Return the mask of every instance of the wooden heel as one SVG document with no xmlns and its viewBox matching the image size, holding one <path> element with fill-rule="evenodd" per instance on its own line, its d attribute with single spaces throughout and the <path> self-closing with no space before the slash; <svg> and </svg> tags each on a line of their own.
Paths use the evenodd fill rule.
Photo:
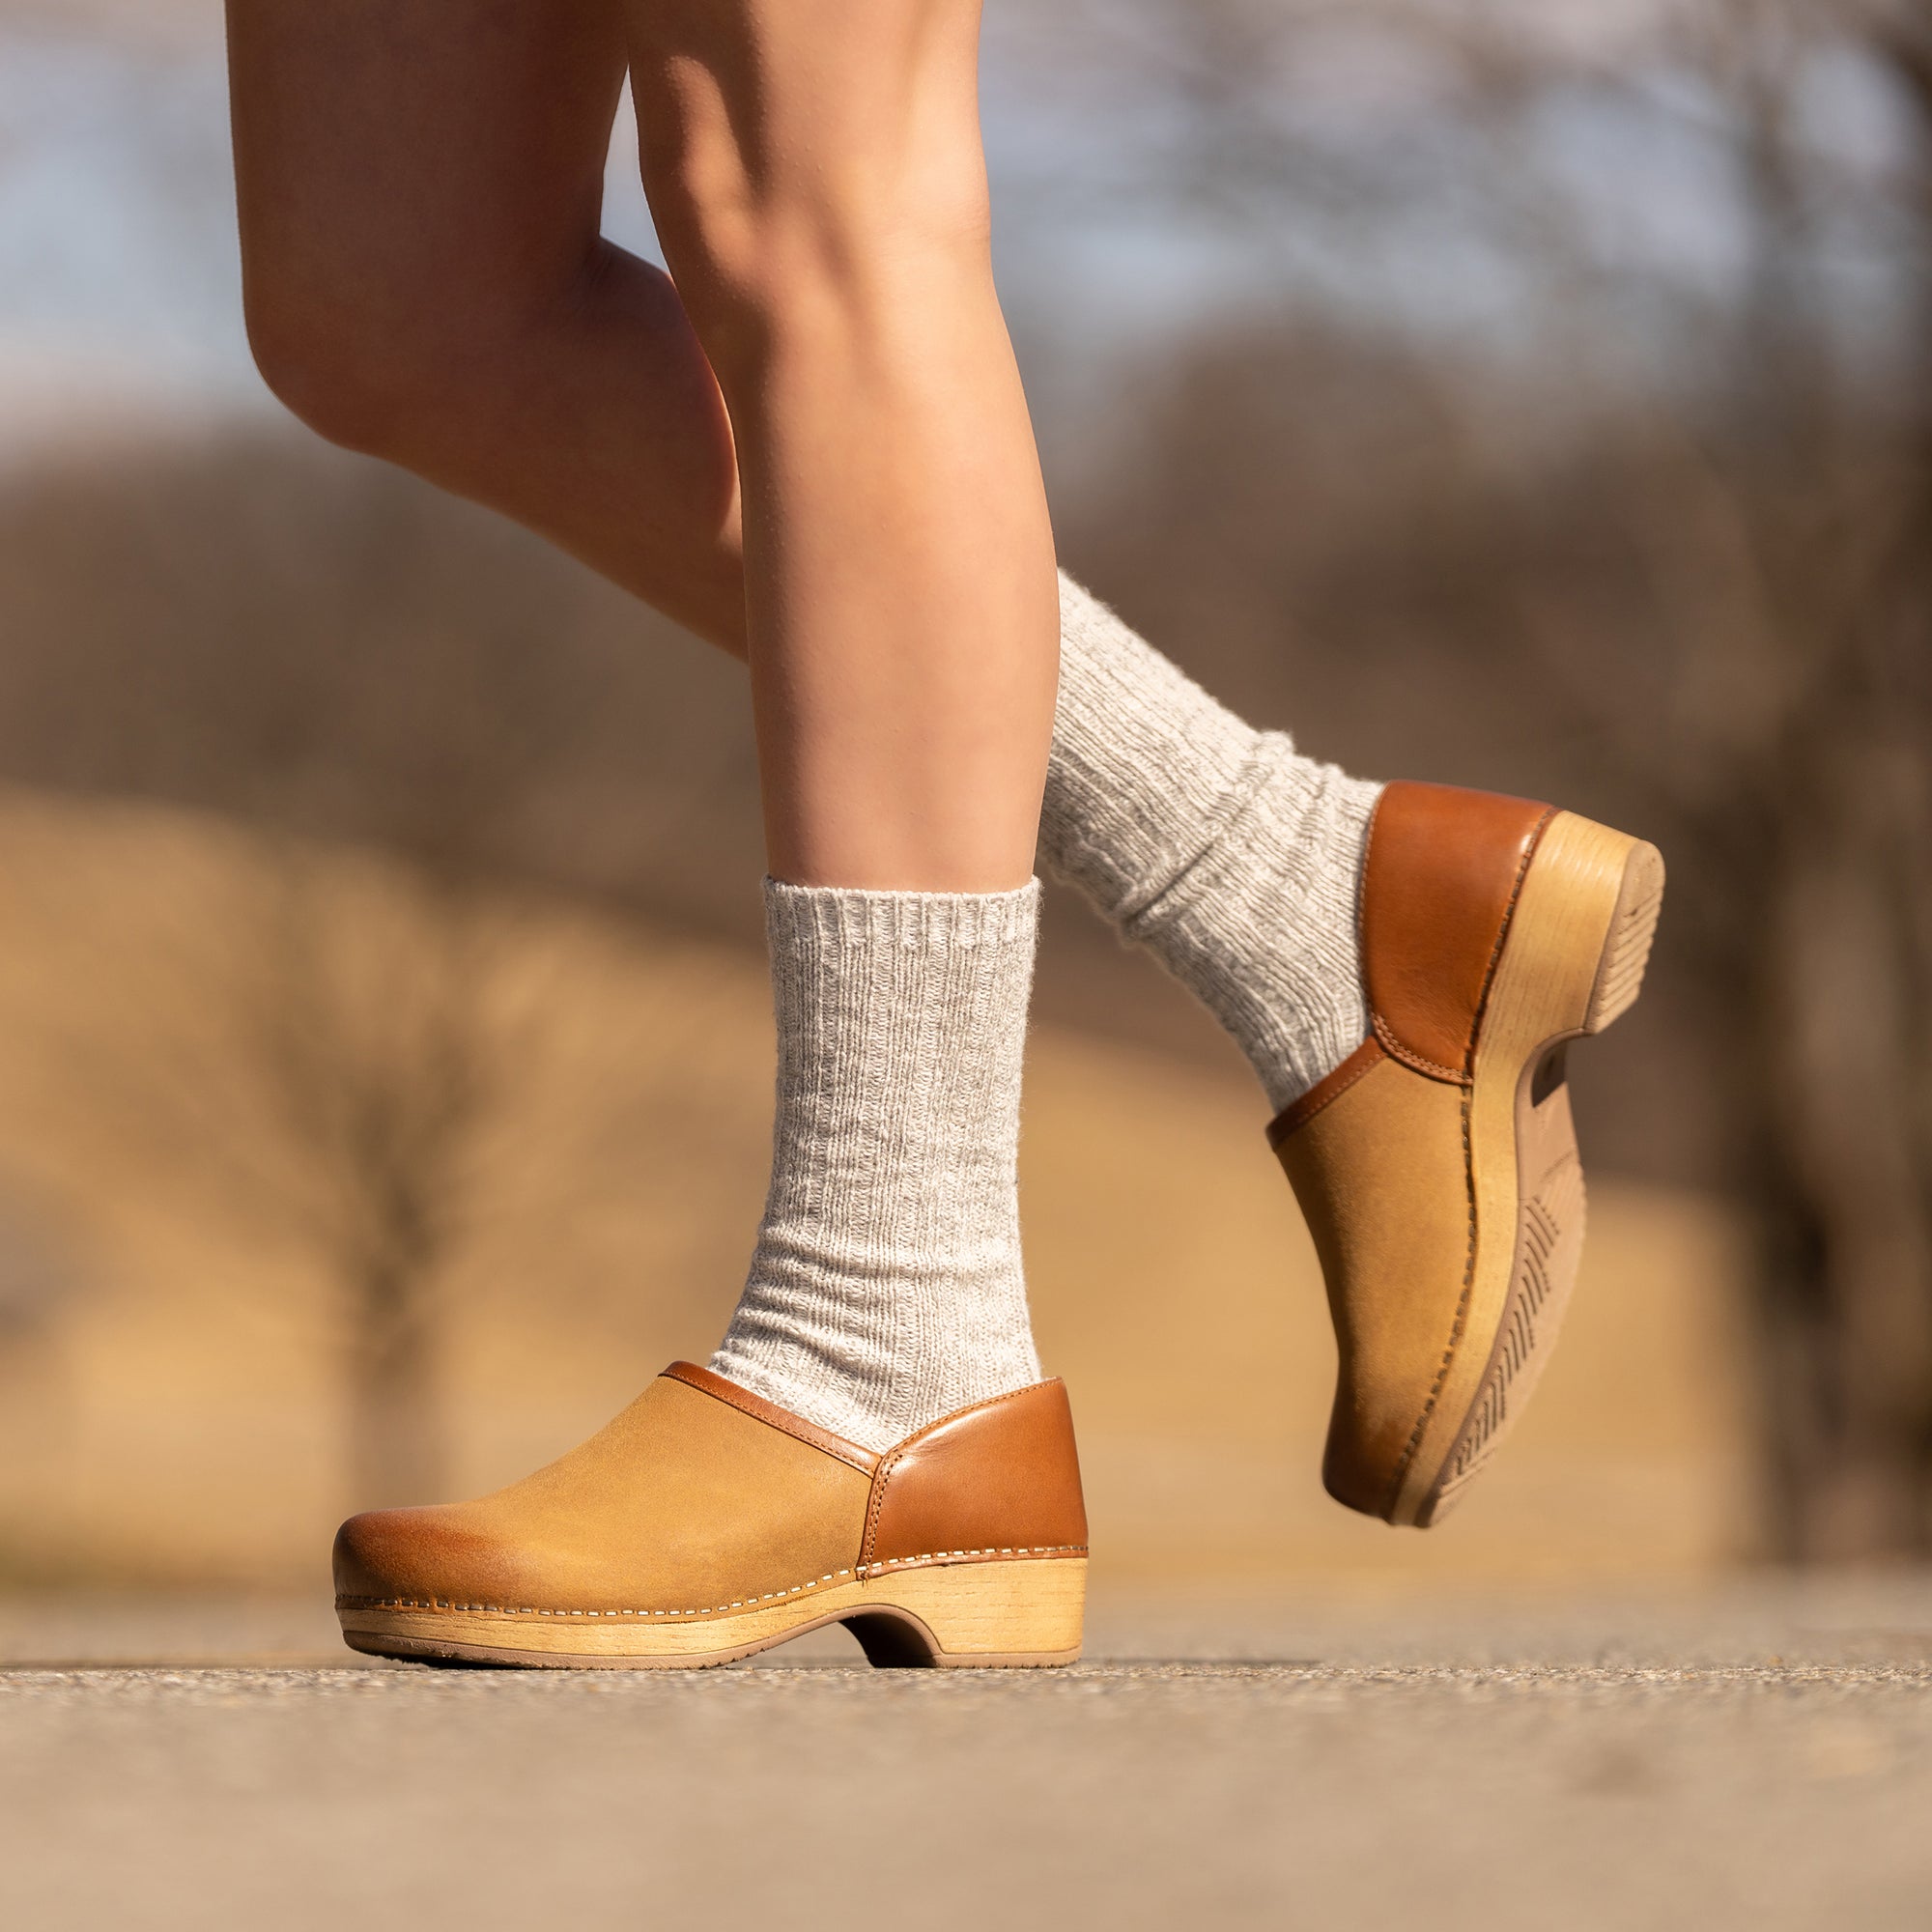
<svg viewBox="0 0 1932 1932">
<path fill-rule="evenodd" d="M 1662 859 L 1653 846 L 1567 811 L 1556 814 L 1537 845 L 1513 912 L 1482 1023 L 1478 1065 L 1523 1057 L 1558 1040 L 1604 1030 L 1634 1003 L 1640 989 L 1661 905 L 1663 880 Z"/>
<path fill-rule="evenodd" d="M 1087 1561 L 1083 1557 L 958 1563 L 909 1569 L 867 1582 L 865 1609 L 845 1618 L 872 1662 L 881 1667 L 1040 1667 L 1073 1662 L 1081 1652 Z"/>
</svg>

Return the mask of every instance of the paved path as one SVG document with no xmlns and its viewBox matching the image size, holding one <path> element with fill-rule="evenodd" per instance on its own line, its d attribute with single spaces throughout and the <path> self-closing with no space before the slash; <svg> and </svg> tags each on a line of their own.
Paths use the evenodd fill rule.
<svg viewBox="0 0 1932 1932">
<path fill-rule="evenodd" d="M 781 1654 L 781 1665 L 696 1674 L 456 1672 L 359 1666 L 329 1655 L 316 1606 L 0 1603 L 0 1921 L 24 1927 L 259 1928 L 776 1926 L 1408 1927 L 1639 1932 L 1677 1927 L 1924 1932 L 1932 1923 L 1932 1578 L 1799 1588 L 1764 1583 L 1695 1602 L 1523 1605 L 1220 1603 L 1208 1615 L 1116 1597 L 1095 1606 L 1089 1664 L 1059 1673 L 870 1673 L 838 1634 Z"/>
</svg>

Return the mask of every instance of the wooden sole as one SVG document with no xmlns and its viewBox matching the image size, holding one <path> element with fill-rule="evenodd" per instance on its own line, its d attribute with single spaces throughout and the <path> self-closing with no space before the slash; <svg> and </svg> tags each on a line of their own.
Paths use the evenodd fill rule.
<svg viewBox="0 0 1932 1932">
<path fill-rule="evenodd" d="M 1466 1118 L 1476 1209 L 1476 1239 L 1462 1330 L 1429 1430 L 1409 1466 L 1389 1520 L 1425 1527 L 1440 1520 L 1505 1437 L 1535 1389 L 1568 1308 L 1581 1256 L 1586 1200 L 1566 1079 L 1566 1041 L 1604 1031 L 1634 1002 L 1640 990 L 1661 908 L 1664 867 L 1656 847 L 1564 811 L 1546 828 L 1527 869 L 1485 1007 Z"/>
<path fill-rule="evenodd" d="M 828 1584 L 794 1601 L 747 1611 L 664 1615 L 618 1611 L 563 1611 L 406 1605 L 343 1605 L 339 1610 L 346 1644 L 362 1653 L 434 1662 L 545 1668 L 704 1668 L 735 1662 L 833 1623 L 847 1624 L 875 1667 L 1040 1667 L 1070 1663 L 1080 1657 L 1087 1559 L 1069 1557 L 933 1565 Z"/>
</svg>

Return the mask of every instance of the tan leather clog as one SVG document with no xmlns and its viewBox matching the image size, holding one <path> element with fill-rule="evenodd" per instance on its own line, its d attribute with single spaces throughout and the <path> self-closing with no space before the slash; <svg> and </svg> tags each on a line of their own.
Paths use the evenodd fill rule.
<svg viewBox="0 0 1932 1932">
<path fill-rule="evenodd" d="M 1341 1357 L 1323 1473 L 1330 1494 L 1350 1507 L 1399 1525 L 1436 1522 L 1494 1451 L 1533 1390 L 1565 1312 L 1580 1258 L 1585 1197 L 1565 1077 L 1564 1042 L 1606 1029 L 1638 996 L 1664 887 L 1662 859 L 1652 845 L 1542 804 L 1441 786 L 1395 782 L 1380 795 L 1372 823 L 1361 895 L 1361 951 L 1374 1034 L 1344 1065 L 1272 1122 L 1269 1137 L 1301 1205 L 1323 1266 Z"/>
<path fill-rule="evenodd" d="M 1070 1413 L 1063 1382 L 1046 1381 L 946 1416 L 881 1456 L 840 1439 L 704 1369 L 677 1362 L 595 1437 L 523 1482 L 473 1503 L 365 1513 L 342 1525 L 334 1550 L 338 1616 L 351 1648 L 393 1657 L 533 1666 L 689 1667 L 729 1662 L 833 1621 L 849 1625 L 875 1665 L 1043 1665 L 1073 1662 L 1081 1644 L 1088 1535 Z"/>
</svg>

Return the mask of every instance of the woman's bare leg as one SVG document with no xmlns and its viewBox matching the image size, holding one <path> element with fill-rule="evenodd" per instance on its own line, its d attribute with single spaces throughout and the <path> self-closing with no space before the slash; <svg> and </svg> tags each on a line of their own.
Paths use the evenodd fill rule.
<svg viewBox="0 0 1932 1932">
<path fill-rule="evenodd" d="M 648 191 L 670 266 L 730 409 L 743 481 L 750 654 L 773 873 L 792 882 L 966 892 L 1012 888 L 1031 874 L 1054 702 L 1059 613 L 1052 540 L 1029 419 L 992 278 L 978 112 L 978 0 L 631 0 L 632 68 Z"/>
<path fill-rule="evenodd" d="M 622 15 L 611 0 L 228 0 L 229 39 L 244 282 L 251 342 L 268 382 L 296 412 L 329 439 L 388 459 L 512 516 L 708 638 L 741 653 L 744 618 L 735 463 L 716 383 L 667 277 L 598 237 L 604 164 L 626 61 Z"/>
</svg>

